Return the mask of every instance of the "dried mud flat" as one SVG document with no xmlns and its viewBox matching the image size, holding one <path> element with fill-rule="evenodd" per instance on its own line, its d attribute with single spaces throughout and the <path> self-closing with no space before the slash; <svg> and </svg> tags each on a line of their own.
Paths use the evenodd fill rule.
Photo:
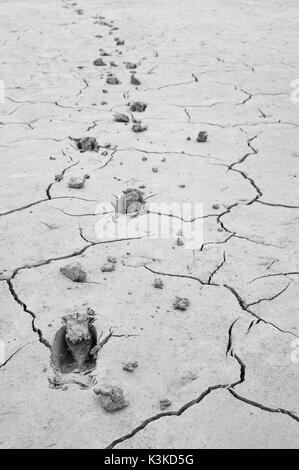
<svg viewBox="0 0 299 470">
<path fill-rule="evenodd" d="M 299 165 L 298 106 L 290 100 L 290 84 L 298 70 L 297 38 L 299 14 L 296 1 L 170 1 L 139 1 L 1 1 L 1 79 L 5 83 L 6 101 L 0 104 L 1 175 L 0 196 L 0 252 L 1 340 L 5 347 L 5 359 L 0 366 L 0 448 L 298 448 L 299 428 L 298 280 Z M 95 236 L 97 205 L 132 187 L 162 203 L 203 202 L 203 243 L 197 250 L 188 250 L 180 239 L 123 238 L 101 241 Z M 143 204 L 143 196 L 137 194 L 123 210 L 137 215 Z"/>
</svg>

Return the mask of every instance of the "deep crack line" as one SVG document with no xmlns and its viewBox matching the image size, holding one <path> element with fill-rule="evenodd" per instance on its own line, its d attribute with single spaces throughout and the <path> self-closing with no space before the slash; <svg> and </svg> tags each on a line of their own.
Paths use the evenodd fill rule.
<svg viewBox="0 0 299 470">
<path fill-rule="evenodd" d="M 280 296 L 283 292 L 285 292 L 291 283 L 293 281 L 290 281 L 283 289 L 274 295 L 269 298 L 262 298 L 254 302 L 247 304 L 245 304 L 245 308 L 252 307 L 250 306 L 256 305 L 264 301 L 271 301 L 275 299 Z"/>
<path fill-rule="evenodd" d="M 163 412 L 149 418 L 143 421 L 140 425 L 135 428 L 129 433 L 121 437 L 114 440 L 111 444 L 106 447 L 106 449 L 113 449 L 116 445 L 129 439 L 136 435 L 139 432 L 144 429 L 147 425 L 164 417 L 175 416 L 180 416 L 187 410 L 191 407 L 199 403 L 208 395 L 215 390 L 220 389 L 226 388 L 230 385 L 219 384 L 219 385 L 210 386 L 195 399 L 191 400 L 176 411 Z"/>
<path fill-rule="evenodd" d="M 255 401 L 249 399 L 240 395 L 232 388 L 227 388 L 228 391 L 237 399 L 245 403 L 258 408 L 262 410 L 267 412 L 284 414 L 290 417 L 296 421 L 299 422 L 299 418 L 294 412 L 287 410 L 283 408 L 275 408 L 264 405 Z"/>
<path fill-rule="evenodd" d="M 50 200 L 52 199 L 51 193 L 51 190 L 53 186 L 54 185 L 61 182 L 62 179 L 63 181 L 63 178 L 66 172 L 67 171 L 73 167 L 79 164 L 80 162 L 81 161 L 76 161 L 78 162 L 73 163 L 62 170 L 61 174 L 60 172 L 61 179 L 53 181 L 54 182 L 50 183 L 46 190 L 46 194 L 49 201 Z"/>
<path fill-rule="evenodd" d="M 265 324 L 270 325 L 277 330 L 282 333 L 289 334 L 295 337 L 298 337 L 298 335 L 290 331 L 282 329 L 275 324 L 264 319 L 257 314 L 250 310 L 238 292 L 232 287 L 226 284 L 222 285 L 227 289 L 233 294 L 240 306 L 243 311 L 248 313 L 254 317 L 259 321 L 255 322 L 257 323 L 261 322 Z"/>
<path fill-rule="evenodd" d="M 19 297 L 17 293 L 16 292 L 11 279 L 10 279 L 6 281 L 10 292 L 15 301 L 21 306 L 23 310 L 31 316 L 32 320 L 32 331 L 38 335 L 39 339 L 39 341 L 51 350 L 51 346 L 49 342 L 44 338 L 41 330 L 35 326 L 35 322 L 36 316 Z"/>
<path fill-rule="evenodd" d="M 13 357 L 26 347 L 31 344 L 38 342 L 37 340 L 33 340 L 35 341 L 31 341 L 20 347 L 15 351 L 1 364 L 0 365 L 0 369 L 4 367 Z"/>
<path fill-rule="evenodd" d="M 226 256 L 224 251 L 223 254 L 223 259 L 221 263 L 213 270 L 208 279 L 207 284 L 211 284 L 212 279 L 221 268 L 222 268 L 226 261 Z"/>
</svg>

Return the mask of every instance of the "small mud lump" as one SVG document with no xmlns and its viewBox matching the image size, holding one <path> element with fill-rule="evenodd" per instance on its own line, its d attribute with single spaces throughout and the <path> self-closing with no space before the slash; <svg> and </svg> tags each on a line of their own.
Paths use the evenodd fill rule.
<svg viewBox="0 0 299 470">
<path fill-rule="evenodd" d="M 208 137 L 208 133 L 205 131 L 200 131 L 198 134 L 197 138 L 197 142 L 206 142 Z"/>
<path fill-rule="evenodd" d="M 139 101 L 135 101 L 137 102 L 133 102 L 130 106 L 130 110 L 133 112 L 144 112 L 146 110 L 147 106 L 147 104 L 143 102 Z"/>
<path fill-rule="evenodd" d="M 121 409 L 128 406 L 129 402 L 125 399 L 124 394 L 122 389 L 116 386 L 111 386 L 107 385 L 107 386 L 98 387 L 94 388 L 94 393 L 99 397 L 101 405 L 106 411 L 111 412 Z"/>
<path fill-rule="evenodd" d="M 173 304 L 174 309 L 184 311 L 190 306 L 190 302 L 187 298 L 176 296 L 174 301 Z"/>
<path fill-rule="evenodd" d="M 99 145 L 97 142 L 96 138 L 92 137 L 75 138 L 69 137 L 72 140 L 76 143 L 78 150 L 80 150 L 81 153 L 87 151 L 98 151 L 100 146 Z"/>
<path fill-rule="evenodd" d="M 87 277 L 87 273 L 83 270 L 82 266 L 79 262 L 75 264 L 68 264 L 60 268 L 60 272 L 74 282 L 85 282 Z"/>
</svg>

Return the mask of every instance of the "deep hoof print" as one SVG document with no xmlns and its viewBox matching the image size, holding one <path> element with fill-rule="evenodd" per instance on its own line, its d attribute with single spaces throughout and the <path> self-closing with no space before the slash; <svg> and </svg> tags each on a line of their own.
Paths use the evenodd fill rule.
<svg viewBox="0 0 299 470">
<path fill-rule="evenodd" d="M 65 325 L 56 332 L 52 349 L 51 361 L 54 371 L 64 374 L 75 372 L 80 373 L 87 373 L 93 370 L 96 364 L 96 356 L 92 353 L 97 344 L 97 333 L 93 323 L 95 319 L 95 314 L 93 310 L 88 307 L 85 311 L 76 307 L 61 319 Z M 60 383 L 59 374 L 55 380 Z M 64 384 L 67 380 L 65 377 Z"/>
<path fill-rule="evenodd" d="M 102 408 L 109 412 L 111 412 L 122 409 L 128 406 L 129 402 L 125 399 L 124 394 L 122 389 L 116 386 L 103 386 L 99 387 L 95 387 L 94 392 L 99 398 Z"/>
</svg>

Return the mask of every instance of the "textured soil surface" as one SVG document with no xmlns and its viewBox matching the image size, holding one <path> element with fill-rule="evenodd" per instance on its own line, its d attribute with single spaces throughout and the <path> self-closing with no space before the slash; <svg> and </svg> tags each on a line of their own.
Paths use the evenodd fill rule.
<svg viewBox="0 0 299 470">
<path fill-rule="evenodd" d="M 87 0 L 73 1 L 7 0 L 0 3 L 1 80 L 5 83 L 5 102 L 0 104 L 0 296 L 1 300 L 0 337 L 3 351 L 0 368 L 0 447 L 5 448 L 296 448 L 299 441 L 299 405 L 298 382 L 299 360 L 298 294 L 299 152 L 299 107 L 291 99 L 291 83 L 298 75 L 298 1 L 220 0 L 153 0 L 149 9 L 147 0 Z M 161 239 L 136 235 L 102 239 L 95 232 L 101 205 L 128 188 L 139 188 L 156 203 L 203 203 L 203 242 L 195 249 L 189 249 L 174 236 Z M 51 360 L 54 338 L 64 334 L 62 317 L 77 308 L 94 309 L 93 326 L 102 342 L 94 370 L 58 374 Z M 124 405 L 112 412 L 104 408 L 93 387 L 114 388 Z M 81 263 L 84 282 L 77 282 L 64 275 L 60 268 Z M 129 211 L 138 213 L 141 203 L 133 201 Z M 145 103 L 145 111 L 137 112 L 133 102 Z M 206 142 L 197 141 L 200 131 L 208 134 Z M 81 144 L 73 139 L 96 137 Z M 167 214 L 155 216 L 180 220 Z"/>
</svg>

